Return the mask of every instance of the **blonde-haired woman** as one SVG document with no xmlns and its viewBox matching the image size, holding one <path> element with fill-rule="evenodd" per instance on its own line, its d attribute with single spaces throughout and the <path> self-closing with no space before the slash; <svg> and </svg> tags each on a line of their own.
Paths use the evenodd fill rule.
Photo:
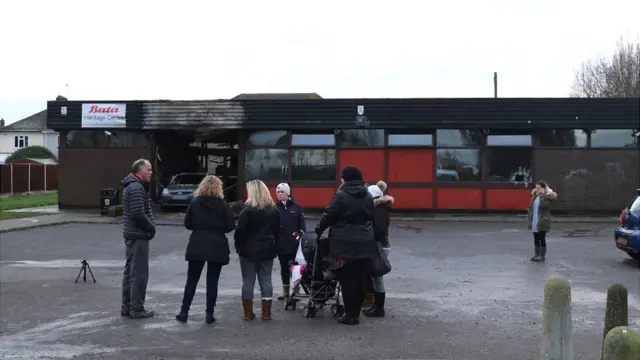
<svg viewBox="0 0 640 360">
<path fill-rule="evenodd" d="M 187 209 L 184 220 L 184 226 L 192 232 L 186 250 L 185 259 L 188 263 L 187 278 L 183 298 L 181 310 L 176 319 L 181 322 L 187 322 L 188 314 L 204 265 L 207 264 L 206 294 L 206 312 L 205 323 L 210 324 L 215 323 L 214 310 L 217 299 L 218 283 L 222 267 L 230 262 L 230 247 L 225 234 L 235 229 L 234 216 L 224 198 L 221 179 L 213 175 L 207 175 L 201 182 L 195 192 L 194 197 Z"/>
<path fill-rule="evenodd" d="M 262 301 L 262 320 L 270 320 L 273 294 L 272 275 L 274 259 L 277 255 L 277 247 L 276 243 L 280 220 L 275 204 L 266 185 L 261 180 L 253 180 L 246 183 L 247 199 L 238 219 L 238 224 L 234 235 L 236 251 L 240 258 L 240 264 L 243 282 L 242 287 L 242 302 L 245 320 L 253 320 L 255 316 L 253 309 L 253 296 L 256 278 L 257 277 L 260 289 Z"/>
</svg>

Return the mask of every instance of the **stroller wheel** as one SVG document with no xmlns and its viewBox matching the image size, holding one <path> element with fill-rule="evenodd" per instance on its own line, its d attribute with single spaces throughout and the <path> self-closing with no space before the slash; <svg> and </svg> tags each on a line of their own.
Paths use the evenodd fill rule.
<svg viewBox="0 0 640 360">
<path fill-rule="evenodd" d="M 334 304 L 332 305 L 331 306 L 331 315 L 334 317 L 339 317 L 343 315 L 344 313 L 344 306 L 340 304 Z"/>
<path fill-rule="evenodd" d="M 309 304 L 308 306 L 304 308 L 304 312 L 303 313 L 306 319 L 307 318 L 312 318 L 316 316 L 316 308 L 315 304 Z"/>
</svg>

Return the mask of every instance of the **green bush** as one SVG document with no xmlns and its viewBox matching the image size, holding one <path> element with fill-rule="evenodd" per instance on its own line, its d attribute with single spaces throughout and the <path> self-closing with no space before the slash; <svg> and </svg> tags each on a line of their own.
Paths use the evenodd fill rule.
<svg viewBox="0 0 640 360">
<path fill-rule="evenodd" d="M 14 152 L 6 158 L 5 162 L 10 162 L 10 161 L 28 158 L 39 159 L 50 159 L 57 160 L 54 154 L 48 149 L 44 147 L 40 146 L 30 146 L 28 147 L 22 148 Z"/>
</svg>

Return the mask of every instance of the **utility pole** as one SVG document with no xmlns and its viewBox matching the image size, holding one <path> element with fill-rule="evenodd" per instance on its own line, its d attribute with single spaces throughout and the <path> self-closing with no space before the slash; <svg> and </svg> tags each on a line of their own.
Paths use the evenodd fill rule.
<svg viewBox="0 0 640 360">
<path fill-rule="evenodd" d="M 496 72 L 494 72 L 493 83 L 494 81 L 494 98 L 497 98 L 498 96 L 498 73 Z"/>
</svg>

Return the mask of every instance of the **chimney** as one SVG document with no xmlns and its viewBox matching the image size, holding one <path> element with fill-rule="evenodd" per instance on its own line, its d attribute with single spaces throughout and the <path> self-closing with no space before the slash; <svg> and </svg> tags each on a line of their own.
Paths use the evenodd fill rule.
<svg viewBox="0 0 640 360">
<path fill-rule="evenodd" d="M 56 101 L 60 102 L 67 101 L 69 100 L 65 97 L 59 95 L 59 96 L 56 97 Z"/>
<path fill-rule="evenodd" d="M 2 119 L 0 119 L 0 129 L 4 127 L 5 127 L 5 121 L 2 117 Z"/>
</svg>

